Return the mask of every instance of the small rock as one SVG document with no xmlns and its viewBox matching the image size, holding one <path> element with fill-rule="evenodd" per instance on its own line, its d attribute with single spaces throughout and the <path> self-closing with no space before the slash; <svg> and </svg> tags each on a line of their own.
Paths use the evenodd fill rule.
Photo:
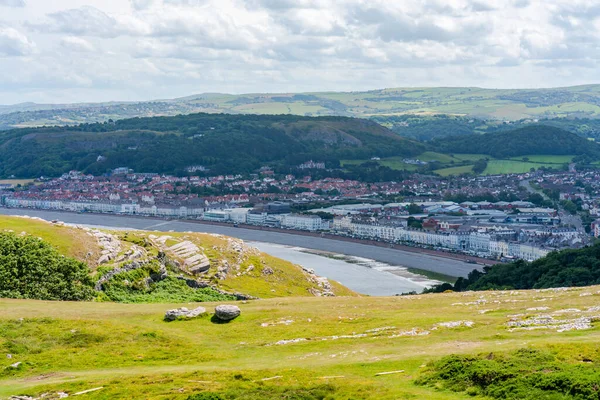
<svg viewBox="0 0 600 400">
<path fill-rule="evenodd" d="M 164 320 L 170 322 L 179 319 L 189 319 L 194 318 L 206 313 L 206 309 L 203 307 L 199 307 L 195 309 L 190 311 L 185 307 L 181 307 L 181 308 L 169 310 L 165 313 Z"/>
<path fill-rule="evenodd" d="M 274 270 L 273 269 L 269 267 L 266 267 L 262 269 L 262 275 L 272 275 L 274 274 Z"/>
<path fill-rule="evenodd" d="M 8 354 L 6 355 L 7 359 L 12 359 L 12 354 Z"/>
<path fill-rule="evenodd" d="M 223 321 L 229 321 L 235 319 L 242 313 L 239 307 L 232 305 L 220 305 L 215 308 L 215 316 L 219 319 Z"/>
<path fill-rule="evenodd" d="M 23 363 L 21 362 L 17 362 L 15 363 L 10 365 L 10 367 L 15 368 L 19 368 L 19 366 Z"/>
</svg>

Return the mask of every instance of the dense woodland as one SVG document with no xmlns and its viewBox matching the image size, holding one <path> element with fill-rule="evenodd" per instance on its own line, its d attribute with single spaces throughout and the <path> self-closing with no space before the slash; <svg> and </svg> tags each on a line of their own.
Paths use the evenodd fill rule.
<svg viewBox="0 0 600 400">
<path fill-rule="evenodd" d="M 401 136 L 422 141 L 426 141 L 453 136 L 459 136 L 510 131 L 534 125 L 539 125 L 555 127 L 574 133 L 583 138 L 590 139 L 600 142 L 600 119 L 580 118 L 558 118 L 535 120 L 521 120 L 508 122 L 490 119 L 480 119 L 469 117 L 439 114 L 430 116 L 412 115 L 388 116 L 376 116 L 371 119 L 389 128 Z"/>
<path fill-rule="evenodd" d="M 309 160 L 326 163 L 327 171 L 310 171 L 317 178 L 326 176 L 361 180 L 369 182 L 399 180 L 409 173 L 370 162 L 341 166 L 341 160 L 368 160 L 374 157 L 415 157 L 425 151 L 436 151 L 447 154 L 460 153 L 482 154 L 497 158 L 532 155 L 579 155 L 592 160 L 600 158 L 600 147 L 583 137 L 594 131 L 599 124 L 591 120 L 575 133 L 547 125 L 495 124 L 462 117 L 443 116 L 423 117 L 377 117 L 374 121 L 343 117 L 306 117 L 291 115 L 240 115 L 200 113 L 170 117 L 137 118 L 67 127 L 50 127 L 17 129 L 0 132 L 0 178 L 15 177 L 20 178 L 55 177 L 71 170 L 100 175 L 119 167 L 128 167 L 137 172 L 150 172 L 186 175 L 186 167 L 201 165 L 208 169 L 207 174 L 247 174 L 267 165 L 282 174 L 298 172 L 297 166 Z M 553 124 L 562 124 L 571 129 L 577 127 L 569 120 L 552 120 Z M 474 168 L 475 173 L 485 170 L 486 163 L 482 159 Z M 389 126 L 393 131 L 379 124 Z"/>
<path fill-rule="evenodd" d="M 474 269 L 466 278 L 459 278 L 453 286 L 447 283 L 432 288 L 428 292 L 442 292 L 446 290 L 463 291 L 473 290 L 530 289 L 538 289 L 558 287 L 588 286 L 600 284 L 600 243 L 581 249 L 570 249 L 552 253 L 541 259 L 531 262 L 520 260 L 507 264 L 500 264 L 484 267 L 483 272 Z"/>
<path fill-rule="evenodd" d="M 206 166 L 214 174 L 249 173 L 265 165 L 269 165 L 284 172 L 290 172 L 298 165 L 308 160 L 323 161 L 330 167 L 338 167 L 340 159 L 362 159 L 377 156 L 414 156 L 425 150 L 426 145 L 406 139 L 371 121 L 340 117 L 319 117 L 204 114 L 195 114 L 184 116 L 129 119 L 100 124 L 87 124 L 74 127 L 58 127 L 14 130 L 4 132 L 0 137 L 0 176 L 32 177 L 55 176 L 74 169 L 99 175 L 115 168 L 125 166 L 140 172 L 183 174 L 187 166 L 198 165 Z"/>
<path fill-rule="evenodd" d="M 489 133 L 484 135 L 478 134 L 449 137 L 435 140 L 431 144 L 439 151 L 445 153 L 465 153 L 484 154 L 499 158 L 527 155 L 586 155 L 597 158 L 600 154 L 600 146 L 571 132 L 554 127 L 539 125 L 533 125 L 514 130 L 503 132 Z"/>
</svg>

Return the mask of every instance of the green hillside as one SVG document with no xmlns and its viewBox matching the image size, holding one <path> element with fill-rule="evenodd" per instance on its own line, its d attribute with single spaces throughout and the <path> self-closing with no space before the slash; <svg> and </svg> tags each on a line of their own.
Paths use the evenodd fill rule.
<svg viewBox="0 0 600 400">
<path fill-rule="evenodd" d="M 487 119 L 516 120 L 527 118 L 584 117 L 600 117 L 600 85 L 584 85 L 571 87 L 546 89 L 489 89 L 470 87 L 395 88 L 358 92 L 331 92 L 233 95 L 225 94 L 201 94 L 178 99 L 128 103 L 123 102 L 72 104 L 37 104 L 29 103 L 0 107 L 0 129 L 47 125 L 70 125 L 136 117 L 187 114 L 200 112 L 242 114 L 290 114 L 310 116 L 334 115 L 367 118 L 374 116 L 395 116 L 408 114 L 425 115 L 439 114 L 458 115 Z"/>
<path fill-rule="evenodd" d="M 0 135 L 0 177 L 23 177 L 56 176 L 74 169 L 96 174 L 101 174 L 114 168 L 126 166 L 138 172 L 183 173 L 188 166 L 203 165 L 215 174 L 248 173 L 267 164 L 287 171 L 308 160 L 321 161 L 335 167 L 341 159 L 369 158 L 375 156 L 409 156 L 421 153 L 426 148 L 423 144 L 403 138 L 374 122 L 342 117 L 325 117 L 315 118 L 284 115 L 276 116 L 205 114 L 171 117 L 137 118 L 102 124 L 93 124 L 70 127 L 24 129 L 7 131 Z"/>
<path fill-rule="evenodd" d="M 46 300 L 87 300 L 143 303 L 204 301 L 242 297 L 257 297 L 261 298 L 342 295 L 356 295 L 336 282 L 322 279 L 296 265 L 261 252 L 240 240 L 217 235 L 196 233 L 104 231 L 79 227 L 69 227 L 62 224 L 17 217 L 0 216 L 0 297 L 23 298 Z M 73 296 L 69 287 L 80 287 L 81 276 L 72 279 L 74 271 L 86 273 L 91 278 L 85 282 L 85 296 Z M 65 278 L 57 278 L 62 273 Z"/>
<path fill-rule="evenodd" d="M 573 133 L 554 127 L 538 125 L 534 125 L 510 131 L 476 135 L 468 135 L 449 137 L 435 140 L 431 143 L 438 151 L 448 153 L 474 153 L 483 154 L 498 158 L 533 155 L 587 155 L 594 158 L 600 157 L 600 146 Z"/>
<path fill-rule="evenodd" d="M 597 325 L 599 286 L 570 290 L 474 292 L 385 298 L 292 298 L 240 302 L 241 317 L 227 324 L 214 324 L 208 316 L 189 321 L 163 322 L 164 311 L 178 306 L 173 304 L 132 305 L 108 303 L 75 303 L 22 300 L 0 300 L 0 347 L 3 354 L 12 354 L 0 361 L 0 399 L 14 395 L 57 396 L 58 392 L 74 393 L 97 389 L 84 395 L 89 399 L 302 399 L 466 399 L 496 388 L 497 398 L 532 398 L 509 394 L 516 392 L 534 393 L 540 398 L 565 399 L 592 399 L 597 397 L 577 397 L 578 391 L 594 391 L 595 382 L 584 377 L 597 377 L 600 363 L 597 347 L 600 331 Z M 453 356 L 462 368 L 454 371 L 446 356 Z M 551 384 L 538 386 L 540 379 L 552 380 Z M 202 303 L 211 312 L 217 303 Z M 514 382 L 515 369 L 522 379 Z"/>
</svg>

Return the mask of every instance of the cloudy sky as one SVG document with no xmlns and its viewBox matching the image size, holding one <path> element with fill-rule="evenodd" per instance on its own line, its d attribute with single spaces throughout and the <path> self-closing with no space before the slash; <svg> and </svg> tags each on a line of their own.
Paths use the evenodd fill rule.
<svg viewBox="0 0 600 400">
<path fill-rule="evenodd" d="M 252 92 L 287 92 L 367 89 L 410 86 L 551 87 L 600 82 L 600 2 L 595 0 L 0 0 L 0 105 L 24 102 L 63 102 L 160 99 L 207 92 L 247 93 Z"/>
</svg>

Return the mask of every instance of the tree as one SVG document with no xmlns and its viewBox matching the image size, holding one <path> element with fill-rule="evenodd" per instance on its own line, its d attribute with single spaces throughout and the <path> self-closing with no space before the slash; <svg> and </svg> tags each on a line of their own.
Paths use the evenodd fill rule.
<svg viewBox="0 0 600 400">
<path fill-rule="evenodd" d="M 414 203 L 412 203 L 408 206 L 407 210 L 411 215 L 415 214 L 419 214 L 423 212 L 422 211 L 421 207 Z"/>
<path fill-rule="evenodd" d="M 488 164 L 487 160 L 483 159 L 480 159 L 475 162 L 472 170 L 473 170 L 474 173 L 479 174 L 483 173 L 487 167 L 489 165 Z"/>
<path fill-rule="evenodd" d="M 566 200 L 561 202 L 562 207 L 568 212 L 573 215 L 575 215 L 577 212 L 577 205 L 573 202 L 570 200 Z"/>
</svg>

